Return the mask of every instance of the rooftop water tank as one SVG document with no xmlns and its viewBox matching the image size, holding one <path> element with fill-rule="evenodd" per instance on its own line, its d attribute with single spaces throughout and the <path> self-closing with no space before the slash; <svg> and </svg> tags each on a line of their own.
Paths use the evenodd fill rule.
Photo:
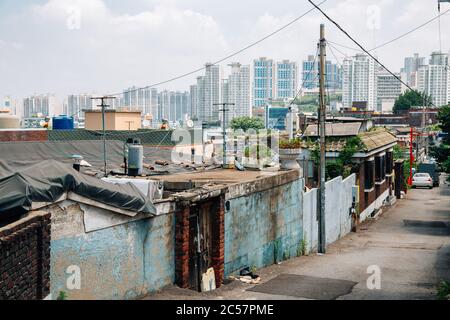
<svg viewBox="0 0 450 320">
<path fill-rule="evenodd" d="M 57 117 L 53 117 L 52 122 L 52 126 L 53 130 L 73 130 L 74 128 L 74 121 L 73 117 L 69 117 L 65 115 L 61 115 Z"/>
<path fill-rule="evenodd" d="M 14 115 L 4 114 L 0 113 L 0 129 L 16 129 L 20 128 L 20 119 L 19 117 Z"/>
<path fill-rule="evenodd" d="M 142 175 L 143 167 L 143 147 L 140 142 L 140 139 L 134 139 L 132 144 L 128 144 L 128 176 L 137 176 Z"/>
</svg>

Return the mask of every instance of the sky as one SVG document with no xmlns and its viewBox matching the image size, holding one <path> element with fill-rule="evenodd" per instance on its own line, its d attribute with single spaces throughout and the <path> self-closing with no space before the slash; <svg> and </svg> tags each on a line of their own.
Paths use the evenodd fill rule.
<svg viewBox="0 0 450 320">
<path fill-rule="evenodd" d="M 305 0 L 129 0 L 0 0 L 0 97 L 7 95 L 19 98 L 37 93 L 53 93 L 60 97 L 68 94 L 87 93 L 117 93 L 131 86 L 145 86 L 169 79 L 203 66 L 206 62 L 215 61 L 232 53 L 263 37 L 312 8 L 311 4 Z M 368 49 L 394 38 L 416 27 L 437 15 L 437 0 L 328 0 L 320 7 Z M 300 62 L 316 52 L 320 23 L 325 23 L 326 39 L 350 47 L 356 46 L 323 17 L 318 11 L 314 10 L 291 26 L 276 35 L 223 63 L 225 72 L 229 69 L 228 64 L 235 61 L 250 65 L 254 58 L 263 56 L 275 59 L 288 59 Z M 376 51 L 376 56 L 389 68 L 397 72 L 402 68 L 404 58 L 416 52 L 428 58 L 432 51 L 439 50 L 438 22 L 437 20 L 413 33 Z M 189 90 L 189 85 L 195 83 L 196 75 L 190 76 L 158 87 L 158 89 Z M 450 12 L 441 17 L 442 50 L 449 52 L 450 38 L 446 30 L 450 30 Z M 351 55 L 356 52 L 339 46 L 341 53 L 334 51 L 341 63 L 344 54 Z M 450 3 L 443 3 L 441 11 L 450 10 Z M 336 60 L 328 50 L 328 59 Z"/>
</svg>

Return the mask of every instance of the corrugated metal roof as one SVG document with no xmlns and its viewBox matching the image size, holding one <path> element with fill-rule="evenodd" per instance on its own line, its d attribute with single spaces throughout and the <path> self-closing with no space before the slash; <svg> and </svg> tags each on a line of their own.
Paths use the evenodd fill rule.
<svg viewBox="0 0 450 320">
<path fill-rule="evenodd" d="M 326 136 L 355 136 L 359 134 L 361 128 L 362 122 L 351 122 L 349 123 L 326 123 L 326 129 L 325 127 Z M 304 135 L 311 137 L 317 137 L 319 132 L 317 124 L 310 124 L 306 129 Z"/>
</svg>

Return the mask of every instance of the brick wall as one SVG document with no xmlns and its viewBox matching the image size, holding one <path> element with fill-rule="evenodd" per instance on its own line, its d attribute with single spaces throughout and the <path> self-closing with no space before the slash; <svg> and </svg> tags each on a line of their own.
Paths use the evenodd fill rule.
<svg viewBox="0 0 450 320">
<path fill-rule="evenodd" d="M 212 257 L 211 255 L 212 263 L 215 273 L 216 287 L 220 287 L 224 279 L 224 259 L 225 223 L 224 207 L 225 201 L 223 196 L 220 197 L 220 201 L 213 206 L 214 210 L 212 217 Z"/>
<path fill-rule="evenodd" d="M 19 141 L 48 141 L 48 131 L 46 130 L 5 130 L 7 131 L 2 131 L 0 135 L 0 142 Z"/>
<path fill-rule="evenodd" d="M 50 291 L 50 213 L 34 212 L 25 218 L 0 229 L 0 300 L 33 300 L 46 298 Z"/>
<path fill-rule="evenodd" d="M 190 208 L 186 207 L 176 212 L 175 239 L 175 281 L 178 286 L 182 288 L 189 288 L 189 220 Z"/>
<path fill-rule="evenodd" d="M 225 234 L 224 197 L 222 196 L 219 198 L 211 199 L 198 205 L 203 213 L 210 215 L 211 226 L 211 266 L 214 270 L 215 274 L 216 288 L 220 287 L 223 282 L 224 276 L 224 250 Z M 175 283 L 182 288 L 189 288 L 189 271 L 190 234 L 189 217 L 191 213 L 191 207 L 184 207 L 176 212 L 175 231 Z"/>
</svg>

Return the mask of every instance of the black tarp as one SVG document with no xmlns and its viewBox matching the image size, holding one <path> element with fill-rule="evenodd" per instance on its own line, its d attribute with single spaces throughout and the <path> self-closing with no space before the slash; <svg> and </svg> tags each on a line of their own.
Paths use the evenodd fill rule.
<svg viewBox="0 0 450 320">
<path fill-rule="evenodd" d="M 90 199 L 121 209 L 149 214 L 155 214 L 156 210 L 152 202 L 133 185 L 129 183 L 127 184 L 116 185 L 105 182 L 97 178 L 82 174 L 73 169 L 71 165 L 52 160 L 38 161 L 8 161 L 0 159 L 0 225 L 3 220 L 11 220 L 29 211 L 33 202 L 53 202 L 57 200 L 66 192 L 70 191 Z"/>
</svg>

